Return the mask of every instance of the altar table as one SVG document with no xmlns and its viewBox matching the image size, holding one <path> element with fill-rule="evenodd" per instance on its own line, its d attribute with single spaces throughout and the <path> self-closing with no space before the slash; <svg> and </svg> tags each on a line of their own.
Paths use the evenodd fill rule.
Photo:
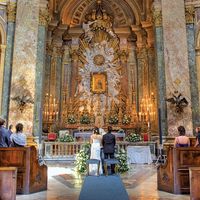
<svg viewBox="0 0 200 200">
<path fill-rule="evenodd" d="M 89 139 L 92 134 L 92 131 L 87 131 L 81 132 L 82 131 L 78 132 L 75 132 L 73 133 L 75 138 L 81 137 L 81 138 L 85 139 Z M 125 134 L 126 133 L 112 132 L 112 134 L 114 134 L 116 138 L 123 138 L 124 140 Z"/>
<path fill-rule="evenodd" d="M 148 164 L 152 163 L 152 159 L 151 155 L 150 148 L 149 146 L 128 146 L 127 149 L 127 155 L 129 160 L 130 158 L 130 163 L 137 163 L 142 164 L 146 163 Z"/>
</svg>

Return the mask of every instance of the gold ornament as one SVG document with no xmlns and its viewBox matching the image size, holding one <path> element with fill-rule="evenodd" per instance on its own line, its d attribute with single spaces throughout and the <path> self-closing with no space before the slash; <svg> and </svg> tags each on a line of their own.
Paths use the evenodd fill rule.
<svg viewBox="0 0 200 200">
<path fill-rule="evenodd" d="M 7 8 L 7 12 L 8 22 L 15 22 L 16 18 L 16 3 L 14 2 L 9 2 Z"/>
<path fill-rule="evenodd" d="M 161 10 L 153 10 L 152 14 L 153 12 L 153 20 L 155 27 L 161 27 L 162 25 L 162 14 Z"/>
<path fill-rule="evenodd" d="M 195 14 L 194 6 L 190 6 L 185 8 L 185 12 L 186 24 L 193 24 L 194 22 L 194 12 Z"/>
<path fill-rule="evenodd" d="M 45 10 L 40 10 L 39 13 L 39 25 L 43 26 L 47 26 L 50 20 L 49 12 L 46 8 Z"/>
<path fill-rule="evenodd" d="M 103 55 L 97 54 L 99 55 L 94 56 L 94 57 L 93 61 L 95 65 L 100 66 L 101 66 L 105 63 L 105 59 Z"/>
</svg>

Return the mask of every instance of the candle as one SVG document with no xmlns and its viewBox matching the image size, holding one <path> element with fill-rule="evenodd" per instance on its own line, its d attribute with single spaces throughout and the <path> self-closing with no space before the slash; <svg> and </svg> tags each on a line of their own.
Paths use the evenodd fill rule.
<svg viewBox="0 0 200 200">
<path fill-rule="evenodd" d="M 162 145 L 162 131 L 161 118 L 161 110 L 159 107 L 158 112 L 159 126 L 159 137 L 160 145 Z"/>
</svg>

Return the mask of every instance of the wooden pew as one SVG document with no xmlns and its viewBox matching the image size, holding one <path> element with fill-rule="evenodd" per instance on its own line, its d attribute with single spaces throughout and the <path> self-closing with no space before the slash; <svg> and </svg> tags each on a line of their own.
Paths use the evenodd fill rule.
<svg viewBox="0 0 200 200">
<path fill-rule="evenodd" d="M 27 147 L 20 147 L 4 148 L 0 148 L 0 167 L 17 167 L 17 194 L 27 194 L 41 191 L 47 189 L 47 166 L 43 165 L 44 166 L 39 166 L 37 156 L 37 151 L 35 147 L 34 146 L 31 146 Z"/>
<path fill-rule="evenodd" d="M 16 186 L 17 172 L 17 168 L 15 167 L 0 167 L 0 200 L 16 200 Z"/>
<path fill-rule="evenodd" d="M 190 182 L 190 199 L 193 200 L 199 200 L 200 198 L 200 184 L 199 186 L 200 180 L 200 167 L 191 167 L 189 168 Z"/>
<path fill-rule="evenodd" d="M 176 194 L 186 194 L 190 193 L 190 189 L 189 168 L 192 167 L 196 167 L 200 166 L 200 148 L 191 147 L 187 147 L 175 148 L 171 146 L 169 146 L 167 150 L 167 160 L 165 164 L 164 165 L 160 165 L 157 170 L 157 174 L 158 190 L 160 190 Z"/>
</svg>

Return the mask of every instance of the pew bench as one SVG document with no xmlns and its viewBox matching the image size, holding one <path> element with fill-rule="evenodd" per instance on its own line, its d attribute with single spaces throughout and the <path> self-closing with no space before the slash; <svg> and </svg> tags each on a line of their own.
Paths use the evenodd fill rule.
<svg viewBox="0 0 200 200">
<path fill-rule="evenodd" d="M 167 160 L 165 164 L 161 164 L 157 169 L 157 174 L 158 190 L 160 190 L 176 194 L 189 194 L 190 192 L 190 185 L 189 168 L 194 167 L 199 167 L 200 165 L 200 148 L 190 147 L 184 147 L 174 148 L 173 146 L 169 146 L 166 150 L 167 158 Z"/>
<path fill-rule="evenodd" d="M 16 200 L 16 186 L 17 172 L 17 168 L 15 167 L 0 167 L 0 200 Z"/>
<path fill-rule="evenodd" d="M 39 166 L 37 154 L 37 149 L 33 146 L 30 146 L 26 147 L 18 147 L 0 148 L 0 167 L 16 167 L 17 169 L 17 185 L 16 190 L 17 194 L 26 194 L 47 190 L 47 166 L 43 165 L 44 166 Z"/>
<path fill-rule="evenodd" d="M 200 199 L 200 184 L 199 186 L 200 180 L 200 167 L 191 167 L 189 168 L 190 182 L 190 199 L 192 200 L 196 200 Z"/>
</svg>

